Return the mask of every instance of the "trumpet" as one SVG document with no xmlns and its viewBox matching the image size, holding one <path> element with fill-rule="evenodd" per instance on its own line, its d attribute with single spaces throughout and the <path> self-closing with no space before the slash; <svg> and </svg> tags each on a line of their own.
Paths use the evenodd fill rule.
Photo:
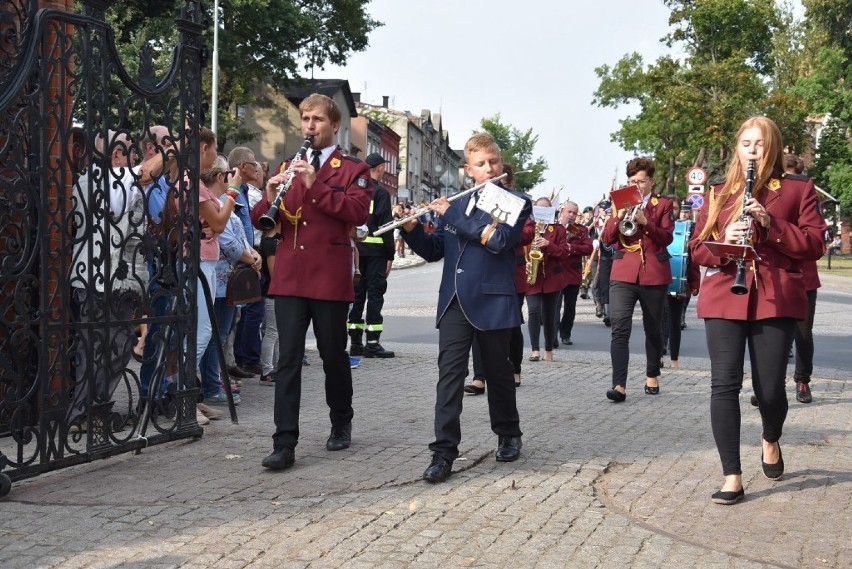
<svg viewBox="0 0 852 569">
<path fill-rule="evenodd" d="M 743 208 L 740 220 L 749 223 L 749 227 L 743 234 L 739 244 L 745 246 L 750 244 L 752 228 L 752 218 L 746 207 L 746 202 L 752 198 L 752 194 L 755 176 L 755 160 L 749 160 L 744 191 L 743 192 Z M 739 295 L 743 295 L 747 293 L 748 289 L 746 285 L 745 266 L 745 259 L 737 258 L 737 269 L 734 282 L 730 289 L 732 293 Z"/>
<path fill-rule="evenodd" d="M 635 235 L 638 229 L 637 225 L 634 220 L 637 212 L 644 208 L 645 202 L 643 202 L 635 206 L 630 207 L 626 213 L 625 216 L 620 222 L 618 226 L 620 233 L 626 237 L 629 237 Z"/>
<path fill-rule="evenodd" d="M 296 160 L 304 160 L 313 138 L 313 135 L 309 135 L 304 141 L 302 146 L 285 171 L 287 178 L 277 188 L 278 193 L 275 199 L 267 213 L 259 218 L 257 223 L 264 232 L 273 229 L 278 222 L 278 215 L 281 204 L 295 177 L 293 166 Z"/>
<path fill-rule="evenodd" d="M 376 229 L 372 234 L 374 236 L 379 236 L 385 233 L 403 225 L 414 219 L 416 219 L 430 211 L 428 207 L 423 207 L 404 217 L 394 221 L 385 224 Z M 484 188 L 488 184 L 504 179 L 508 174 L 504 174 L 490 179 L 448 198 L 447 201 L 451 202 Z"/>
</svg>

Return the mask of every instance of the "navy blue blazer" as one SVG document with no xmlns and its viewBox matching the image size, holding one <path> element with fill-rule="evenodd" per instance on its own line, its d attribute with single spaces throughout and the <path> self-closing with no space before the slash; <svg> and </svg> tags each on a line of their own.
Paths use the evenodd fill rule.
<svg viewBox="0 0 852 569">
<path fill-rule="evenodd" d="M 523 194 L 512 191 L 515 195 L 524 198 L 526 203 L 516 224 L 512 227 L 502 224 L 497 226 L 485 246 L 480 244 L 482 233 L 491 223 L 492 219 L 487 213 L 474 209 L 469 217 L 465 214 L 472 196 L 467 196 L 453 201 L 432 234 L 427 234 L 420 223 L 409 233 L 403 232 L 403 237 L 414 252 L 429 262 L 444 260 L 442 279 L 439 294 L 436 323 L 436 328 L 453 298 L 457 297 L 462 310 L 471 324 L 479 330 L 492 330 L 516 327 L 522 324 L 514 279 L 516 266 L 515 247 L 520 241 L 523 228 L 531 213 L 531 201 Z"/>
</svg>

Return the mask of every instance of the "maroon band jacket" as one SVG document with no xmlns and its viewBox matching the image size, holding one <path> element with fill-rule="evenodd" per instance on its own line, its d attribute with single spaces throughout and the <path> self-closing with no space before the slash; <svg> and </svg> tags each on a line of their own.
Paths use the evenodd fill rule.
<svg viewBox="0 0 852 569">
<path fill-rule="evenodd" d="M 281 225 L 281 239 L 276 251 L 276 261 L 269 288 L 269 296 L 290 296 L 332 301 L 354 301 L 353 274 L 353 246 L 350 239 L 350 227 L 365 224 L 368 217 L 373 185 L 368 165 L 344 156 L 336 149 L 322 166 L 312 187 L 307 189 L 297 174 L 278 212 Z M 263 197 L 251 211 L 252 223 L 257 227 L 258 219 L 269 211 L 270 206 L 264 190 Z"/>
<path fill-rule="evenodd" d="M 580 285 L 582 282 L 583 262 L 583 257 L 590 255 L 593 251 L 593 244 L 589 234 L 589 230 L 586 226 L 576 223 L 571 223 L 566 226 L 566 235 L 568 247 L 568 253 L 563 259 L 563 265 L 565 269 L 565 282 L 563 287 L 570 285 Z"/>
<path fill-rule="evenodd" d="M 770 226 L 765 230 L 755 223 L 753 245 L 761 260 L 754 262 L 746 261 L 746 280 L 747 294 L 737 295 L 731 292 L 737 268 L 736 263 L 714 256 L 697 237 L 706 225 L 709 209 L 709 198 L 702 206 L 690 246 L 691 260 L 708 268 L 702 283 L 697 307 L 698 317 L 751 321 L 777 317 L 791 317 L 802 321 L 806 317 L 808 308 L 803 267 L 807 262 L 817 260 L 825 251 L 824 237 L 826 224 L 819 207 L 813 182 L 803 175 L 779 175 L 770 178 L 768 184 L 756 195 L 770 217 Z M 729 199 L 731 207 L 720 213 L 718 227 L 724 228 L 742 200 L 742 190 Z M 725 185 L 721 184 L 711 189 L 718 196 Z M 717 240 L 724 243 L 723 229 Z"/>
<path fill-rule="evenodd" d="M 611 216 L 605 225 L 600 239 L 607 245 L 616 245 L 610 280 L 646 286 L 663 285 L 668 286 L 672 280 L 671 270 L 667 246 L 673 241 L 674 221 L 672 215 L 672 201 L 652 193 L 643 211 L 648 223 L 643 226 L 637 224 L 637 232 L 631 237 L 623 237 L 618 228 L 620 221 L 616 215 Z M 640 244 L 641 248 L 634 251 L 626 249 Z"/>
</svg>

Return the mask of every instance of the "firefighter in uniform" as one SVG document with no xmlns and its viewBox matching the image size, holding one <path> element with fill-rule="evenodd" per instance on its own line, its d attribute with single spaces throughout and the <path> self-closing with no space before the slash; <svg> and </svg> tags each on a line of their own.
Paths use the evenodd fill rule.
<svg viewBox="0 0 852 569">
<path fill-rule="evenodd" d="M 372 153 L 365 158 L 374 182 L 373 198 L 370 205 L 370 214 L 367 223 L 370 234 L 357 244 L 361 278 L 355 289 L 355 300 L 349 312 L 348 327 L 351 342 L 350 355 L 371 358 L 394 358 L 394 352 L 386 350 L 380 345 L 380 337 L 383 330 L 383 317 L 381 313 L 387 288 L 387 278 L 391 270 L 395 252 L 393 232 L 387 232 L 380 236 L 371 235 L 378 227 L 393 221 L 390 193 L 379 184 L 385 171 L 386 160 L 378 153 Z M 362 342 L 366 330 L 366 345 Z M 366 321 L 363 317 L 366 303 Z"/>
</svg>

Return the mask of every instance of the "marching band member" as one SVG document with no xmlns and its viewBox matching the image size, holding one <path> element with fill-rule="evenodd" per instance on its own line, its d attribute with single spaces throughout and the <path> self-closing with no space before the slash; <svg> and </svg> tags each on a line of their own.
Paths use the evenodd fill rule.
<svg viewBox="0 0 852 569">
<path fill-rule="evenodd" d="M 669 254 L 666 248 L 673 238 L 672 201 L 653 193 L 655 165 L 649 158 L 635 158 L 628 163 L 626 169 L 629 184 L 638 186 L 643 202 L 633 208 L 636 233 L 627 237 L 623 234 L 621 221 L 625 219 L 628 209 L 621 209 L 607 221 L 601 236 L 602 242 L 609 245 L 619 244 L 613 256 L 610 295 L 612 387 L 605 395 L 614 402 L 623 402 L 626 398 L 626 385 L 629 356 L 629 339 L 631 334 L 633 313 L 637 299 L 642 307 L 646 354 L 646 374 L 645 393 L 651 395 L 659 394 L 658 381 L 662 351 L 661 326 L 662 307 L 671 277 Z"/>
<path fill-rule="evenodd" d="M 673 281 L 680 280 L 680 273 L 676 274 L 676 270 L 683 268 L 674 264 L 677 261 L 686 265 L 684 274 L 686 282 L 682 290 L 675 290 L 669 289 L 666 300 L 663 304 L 662 333 L 664 355 L 667 347 L 670 358 L 670 364 L 672 368 L 679 368 L 679 353 L 681 342 L 681 332 L 684 327 L 682 323 L 686 305 L 690 297 L 698 294 L 700 286 L 700 272 L 697 264 L 693 262 L 685 255 L 688 239 L 692 232 L 693 221 L 684 220 L 682 214 L 683 208 L 690 207 L 687 202 L 681 203 L 676 200 L 676 196 L 669 196 L 673 205 L 673 217 L 680 218 L 675 223 L 675 239 L 670 246 Z M 673 247 L 677 247 L 677 251 L 673 251 Z"/>
<path fill-rule="evenodd" d="M 340 126 L 341 111 L 332 99 L 324 95 L 311 94 L 299 106 L 302 136 L 312 139 L 310 157 L 296 157 L 289 167 L 295 174 L 274 221 L 281 221 L 281 238 L 276 250 L 276 261 L 269 288 L 269 296 L 275 297 L 275 309 L 279 338 L 279 362 L 273 374 L 275 384 L 273 452 L 263 460 L 262 466 L 275 470 L 289 468 L 295 461 L 294 449 L 298 442 L 302 368 L 307 328 L 312 323 L 325 374 L 326 399 L 330 408 L 331 433 L 325 446 L 330 452 L 350 447 L 353 391 L 349 359 L 346 351 L 348 338 L 346 324 L 350 303 L 354 301 L 352 248 L 349 235 L 351 226 L 364 224 L 367 220 L 373 188 L 368 165 L 343 156 L 337 148 L 335 136 Z M 282 172 L 268 180 L 265 195 L 252 210 L 252 222 L 260 229 L 259 219 L 268 213 L 278 194 L 278 187 L 288 179 L 288 172 Z"/>
<path fill-rule="evenodd" d="M 561 293 L 562 302 L 557 304 L 556 316 L 559 328 L 560 338 L 563 344 L 569 345 L 573 343 L 571 339 L 576 312 L 577 297 L 582 283 L 583 261 L 584 257 L 591 255 L 593 251 L 593 246 L 587 226 L 575 222 L 579 209 L 575 202 L 567 201 L 562 207 L 559 221 L 565 227 L 568 249 L 568 254 L 563 257 L 563 266 L 565 270 L 565 284 Z M 561 321 L 559 317 L 560 305 L 563 305 Z"/>
<path fill-rule="evenodd" d="M 711 423 L 725 478 L 723 488 L 712 495 L 712 502 L 728 505 L 736 503 L 744 497 L 740 459 L 740 414 L 739 396 L 743 380 L 745 346 L 749 347 L 752 378 L 762 420 L 762 468 L 765 476 L 777 480 L 784 472 L 784 463 L 779 443 L 788 407 L 784 384 L 789 348 L 797 321 L 807 317 L 808 303 L 801 267 L 803 263 L 820 257 L 824 250 L 825 221 L 820 213 L 812 181 L 782 176 L 783 144 L 777 124 L 765 117 L 753 117 L 744 122 L 737 133 L 733 156 L 725 182 L 714 187 L 702 207 L 690 245 L 691 259 L 707 268 L 698 302 L 698 316 L 704 319 L 711 366 Z M 753 261 L 742 261 L 743 271 L 738 275 L 738 263 L 714 254 L 709 247 L 711 243 L 748 245 L 750 240 L 759 258 Z M 752 197 L 745 199 L 747 173 L 749 161 L 754 161 Z M 732 284 L 737 276 L 744 282 L 743 294 L 733 294 Z"/>
<path fill-rule="evenodd" d="M 509 348 L 512 329 L 520 325 L 520 312 L 514 284 L 515 262 L 514 252 L 531 209 L 529 200 L 520 193 L 507 190 L 522 200 L 523 207 L 516 223 L 511 226 L 493 221 L 490 215 L 476 208 L 476 196 L 469 195 L 452 202 L 442 197 L 433 201 L 428 208 L 441 217 L 434 232 L 429 235 L 415 218 L 403 226 L 405 240 L 415 252 L 429 262 L 444 260 L 438 303 L 437 326 L 439 333 L 439 371 L 435 408 L 435 440 L 428 446 L 434 455 L 422 477 L 432 483 L 444 482 L 451 474 L 453 461 L 458 457 L 461 438 L 460 420 L 464 385 L 472 341 L 476 337 L 482 351 L 492 431 L 498 435 L 496 461 L 509 462 L 519 459 L 522 443 Z M 503 166 L 499 148 L 491 135 L 481 132 L 472 136 L 465 145 L 465 172 L 479 185 L 501 174 Z"/>
<path fill-rule="evenodd" d="M 527 281 L 526 298 L 528 306 L 528 329 L 531 345 L 530 361 L 538 361 L 542 358 L 539 349 L 540 327 L 544 325 L 544 335 L 545 347 L 543 360 L 552 361 L 552 351 L 557 338 L 555 320 L 559 293 L 566 284 L 567 273 L 561 260 L 569 253 L 565 227 L 557 223 L 534 221 L 530 218 L 524 227 L 523 240 L 532 240 L 527 255 Z M 551 208 L 551 200 L 543 197 L 536 200 L 535 206 Z M 538 250 L 544 257 L 537 263 L 531 261 L 533 255 Z"/>
</svg>

